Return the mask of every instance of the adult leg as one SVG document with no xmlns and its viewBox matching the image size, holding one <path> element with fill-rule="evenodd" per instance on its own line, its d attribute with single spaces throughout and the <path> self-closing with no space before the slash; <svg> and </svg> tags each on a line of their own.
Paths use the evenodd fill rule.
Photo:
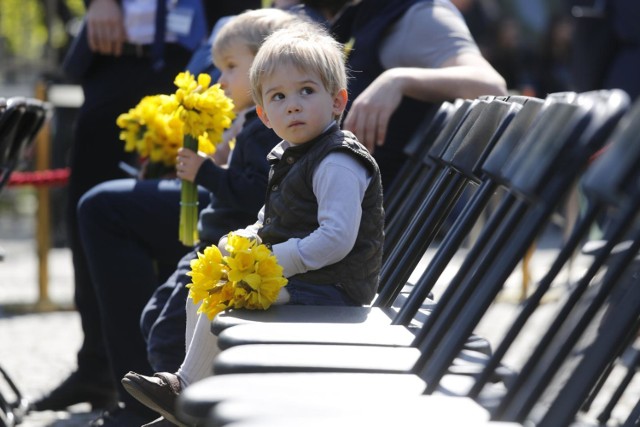
<svg viewBox="0 0 640 427">
<path fill-rule="evenodd" d="M 120 380 L 128 370 L 152 371 L 147 361 L 145 343 L 137 327 L 142 309 L 163 277 L 159 277 L 158 263 L 175 265 L 188 249 L 177 240 L 179 216 L 180 182 L 176 180 L 143 180 L 124 179 L 106 182 L 95 187 L 85 194 L 79 203 L 78 216 L 81 235 L 98 301 L 106 349 L 113 371 L 113 379 L 118 385 L 120 400 L 128 406 L 137 405 L 121 387 Z M 208 193 L 201 191 L 201 199 L 206 200 Z"/>
<path fill-rule="evenodd" d="M 97 56 L 83 84 L 84 103 L 79 112 L 70 157 L 71 174 L 68 189 L 68 205 L 67 214 L 69 241 L 74 269 L 75 305 L 80 315 L 84 338 L 82 345 L 77 355 L 77 370 L 66 380 L 46 397 L 35 402 L 34 409 L 62 409 L 71 404 L 95 399 L 86 391 L 88 386 L 103 391 L 95 395 L 99 407 L 104 405 L 106 396 L 114 397 L 115 387 L 109 374 L 111 368 L 105 353 L 98 305 L 77 226 L 76 206 L 82 195 L 98 183 L 126 176 L 118 167 L 119 161 L 128 160 L 131 156 L 124 152 L 122 142 L 118 140 L 119 130 L 115 124 L 117 116 L 136 105 L 143 96 L 158 93 L 170 93 L 174 91 L 173 79 L 186 63 L 189 56 L 187 50 L 179 53 L 169 52 L 167 66 L 159 72 L 151 71 L 149 59 L 130 57 L 109 57 Z"/>
</svg>

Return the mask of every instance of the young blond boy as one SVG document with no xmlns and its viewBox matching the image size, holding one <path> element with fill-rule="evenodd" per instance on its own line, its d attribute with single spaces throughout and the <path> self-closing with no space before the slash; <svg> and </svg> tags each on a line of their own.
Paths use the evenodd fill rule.
<svg viewBox="0 0 640 427">
<path fill-rule="evenodd" d="M 288 29 L 279 30 L 269 36 L 254 59 L 250 74 L 251 90 L 258 114 L 263 123 L 283 139 L 268 155 L 271 168 L 266 201 L 255 224 L 240 231 L 270 246 L 290 281 L 278 298 L 280 303 L 308 305 L 356 305 L 369 303 L 377 290 L 382 251 L 384 215 L 382 205 L 382 186 L 378 166 L 366 149 L 350 132 L 340 130 L 338 124 L 347 102 L 347 81 L 342 46 L 323 30 L 311 24 L 300 24 Z M 141 402 L 176 424 L 181 424 L 174 414 L 174 405 L 178 395 L 189 384 L 210 374 L 217 347 L 207 316 L 199 315 L 191 335 L 187 335 L 188 349 L 184 363 L 176 373 L 161 372 L 149 377 L 130 372 L 122 381 L 129 392 Z M 193 316 L 197 308 L 189 302 L 187 310 Z M 225 246 L 223 238 L 218 246 Z"/>
</svg>

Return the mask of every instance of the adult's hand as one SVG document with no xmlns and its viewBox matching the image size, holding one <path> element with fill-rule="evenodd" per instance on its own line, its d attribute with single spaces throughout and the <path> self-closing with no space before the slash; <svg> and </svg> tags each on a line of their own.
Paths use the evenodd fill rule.
<svg viewBox="0 0 640 427">
<path fill-rule="evenodd" d="M 122 46 L 126 39 L 126 34 L 123 19 L 123 15 L 120 7 L 115 0 L 92 0 L 87 11 L 88 39 L 91 50 L 101 54 L 119 56 L 122 52 Z"/>
<path fill-rule="evenodd" d="M 362 144 L 373 154 L 376 146 L 380 146 L 384 144 L 390 118 L 399 105 L 403 97 L 402 82 L 400 76 L 395 74 L 394 70 L 390 69 L 384 72 L 373 81 L 353 102 L 343 125 L 344 129 L 353 132 Z"/>
</svg>

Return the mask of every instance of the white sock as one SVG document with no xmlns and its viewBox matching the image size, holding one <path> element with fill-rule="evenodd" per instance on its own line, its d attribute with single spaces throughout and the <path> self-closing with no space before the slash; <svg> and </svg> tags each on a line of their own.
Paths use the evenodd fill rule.
<svg viewBox="0 0 640 427">
<path fill-rule="evenodd" d="M 186 318 L 185 341 L 185 349 L 188 349 L 194 336 L 197 321 L 199 316 L 196 311 L 200 308 L 202 302 L 199 304 L 194 304 L 192 298 L 188 297 L 185 308 L 186 312 Z"/>
<path fill-rule="evenodd" d="M 191 336 L 191 340 L 187 336 L 187 348 L 185 358 L 177 373 L 180 379 L 184 389 L 189 385 L 206 377 L 212 375 L 213 361 L 215 357 L 219 352 L 217 344 L 217 338 L 211 331 L 211 322 L 205 314 L 198 314 Z M 187 318 L 189 318 L 189 308 L 187 311 Z M 196 307 L 194 312 L 198 309 Z M 187 324 L 189 327 L 189 320 Z"/>
</svg>

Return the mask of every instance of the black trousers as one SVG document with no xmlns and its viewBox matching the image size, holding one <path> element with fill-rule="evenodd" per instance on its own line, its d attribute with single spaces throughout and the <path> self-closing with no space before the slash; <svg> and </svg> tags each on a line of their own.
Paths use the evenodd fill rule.
<svg viewBox="0 0 640 427">
<path fill-rule="evenodd" d="M 82 195 L 94 186 L 105 181 L 125 177 L 118 165 L 120 161 L 132 161 L 132 155 L 123 151 L 124 142 L 119 140 L 119 129 L 116 124 L 116 118 L 135 106 L 144 96 L 165 93 L 173 93 L 176 88 L 173 83 L 175 76 L 185 68 L 191 53 L 178 45 L 168 45 L 165 49 L 165 67 L 159 71 L 153 70 L 150 58 L 130 56 L 114 57 L 99 55 L 93 63 L 82 84 L 85 99 L 78 113 L 69 161 L 71 172 L 68 190 L 68 209 L 67 214 L 69 238 L 75 277 L 75 305 L 80 315 L 84 338 L 82 345 L 77 355 L 78 371 L 92 379 L 105 377 L 110 371 L 110 365 L 105 351 L 99 307 L 78 230 L 77 217 L 77 205 Z M 122 295 L 123 303 L 126 303 L 126 295 Z"/>
</svg>

